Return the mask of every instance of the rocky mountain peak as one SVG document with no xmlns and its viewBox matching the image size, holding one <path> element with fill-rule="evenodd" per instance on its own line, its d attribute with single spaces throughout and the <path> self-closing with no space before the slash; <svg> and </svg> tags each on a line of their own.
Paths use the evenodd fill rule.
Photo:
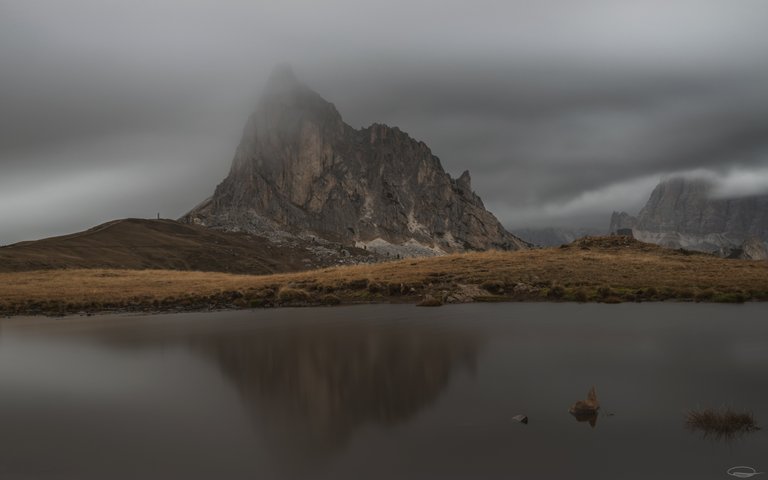
<svg viewBox="0 0 768 480">
<path fill-rule="evenodd" d="M 713 183 L 709 179 L 676 177 L 662 181 L 655 187 L 646 204 L 635 218 L 625 213 L 614 213 L 611 219 L 611 231 L 615 232 L 619 228 L 632 228 L 634 236 L 640 240 L 674 248 L 683 248 L 717 253 L 730 252 L 736 249 L 746 249 L 757 257 L 761 250 L 755 246 L 756 239 L 764 243 L 768 242 L 768 195 L 730 198 L 719 198 L 712 196 Z"/>
<path fill-rule="evenodd" d="M 457 183 L 463 187 L 471 191 L 471 178 L 470 174 L 468 170 L 465 170 L 458 179 Z"/>
<path fill-rule="evenodd" d="M 321 120 L 327 114 L 338 115 L 335 107 L 324 99 L 320 95 L 298 79 L 290 65 L 284 64 L 276 67 L 270 75 L 260 98 L 259 104 L 256 110 L 255 114 L 272 114 L 289 112 L 297 114 L 317 114 Z"/>
<path fill-rule="evenodd" d="M 263 93 L 270 93 L 270 92 L 288 87 L 301 85 L 292 67 L 289 63 L 280 63 L 274 67 L 268 78 L 267 84 Z"/>
<path fill-rule="evenodd" d="M 298 80 L 290 67 L 279 66 L 271 76 L 256 109 L 249 119 L 228 176 L 217 188 L 212 198 L 192 210 L 181 220 L 218 228 L 262 233 L 266 230 L 288 235 L 310 234 L 338 242 L 385 249 L 388 253 L 425 254 L 494 248 L 509 249 L 525 248 L 526 244 L 506 231 L 472 191 L 468 171 L 456 180 L 445 172 L 439 160 L 423 142 L 414 139 L 398 128 L 380 124 L 357 130 L 344 123 L 335 106 Z"/>
<path fill-rule="evenodd" d="M 619 230 L 626 229 L 631 229 L 635 228 L 637 222 L 637 218 L 623 211 L 619 212 L 615 211 L 612 214 L 610 222 L 609 232 L 615 233 Z"/>
</svg>

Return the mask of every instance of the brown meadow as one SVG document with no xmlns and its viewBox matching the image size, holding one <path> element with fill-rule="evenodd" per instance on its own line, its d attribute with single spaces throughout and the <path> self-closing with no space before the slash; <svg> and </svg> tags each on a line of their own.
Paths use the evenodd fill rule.
<svg viewBox="0 0 768 480">
<path fill-rule="evenodd" d="M 594 237 L 580 240 L 560 248 L 505 252 L 495 251 L 393 261 L 375 264 L 337 267 L 294 273 L 266 275 L 241 275 L 212 272 L 161 270 L 80 269 L 0 273 L 0 312 L 7 314 L 55 314 L 103 311 L 157 311 L 377 302 L 416 302 L 429 295 L 446 302 L 541 300 L 616 303 L 630 301 L 660 301 L 667 300 L 733 302 L 768 299 L 768 262 L 721 259 L 711 255 L 669 250 L 623 237 Z"/>
</svg>

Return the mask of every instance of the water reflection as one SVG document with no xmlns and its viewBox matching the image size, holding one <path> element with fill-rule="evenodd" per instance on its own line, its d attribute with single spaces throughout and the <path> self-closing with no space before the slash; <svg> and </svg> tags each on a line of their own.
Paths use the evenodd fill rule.
<svg viewBox="0 0 768 480">
<path fill-rule="evenodd" d="M 768 348 L 765 305 L 722 306 L 683 304 L 568 305 L 564 304 L 481 304 L 422 310 L 407 305 L 151 316 L 0 320 L 0 478 L 126 479 L 141 478 L 313 479 L 588 478 L 713 478 L 734 465 L 761 465 L 768 443 L 764 430 L 728 443 L 701 440 L 683 427 L 683 413 L 694 406 L 731 404 L 761 421 L 768 417 Z M 601 417 L 578 422 L 565 411 L 579 399 L 588 404 L 590 384 L 599 387 Z M 530 415 L 530 425 L 513 424 L 513 414 Z"/>
<path fill-rule="evenodd" d="M 598 413 L 596 412 L 570 412 L 573 417 L 579 422 L 588 422 L 591 427 L 595 428 L 597 421 L 598 417 Z"/>
<path fill-rule="evenodd" d="M 366 424 L 393 425 L 407 420 L 434 402 L 445 389 L 456 370 L 474 371 L 480 342 L 476 335 L 468 335 L 466 331 L 437 330 L 411 325 L 387 328 L 350 323 L 335 327 L 324 325 L 305 325 L 300 329 L 275 327 L 226 335 L 211 335 L 187 340 L 193 348 L 213 361 L 238 389 L 260 428 L 279 444 L 290 444 L 292 453 L 319 454 L 333 450 L 344 444 L 358 427 Z"/>
<path fill-rule="evenodd" d="M 169 319 L 153 319 L 143 328 L 134 321 L 95 324 L 88 321 L 88 328 L 79 330 L 76 323 L 60 326 L 68 333 L 114 347 L 136 349 L 183 346 L 213 364 L 234 385 L 258 432 L 277 456 L 301 456 L 304 462 L 311 457 L 322 458 L 344 446 L 356 430 L 365 425 L 391 426 L 406 421 L 435 402 L 458 371 L 474 373 L 482 341 L 480 331 L 457 326 L 386 319 L 383 323 L 327 318 L 274 321 L 241 318 L 212 325 L 208 320 L 176 322 Z M 44 331 L 51 333 L 51 324 Z"/>
</svg>

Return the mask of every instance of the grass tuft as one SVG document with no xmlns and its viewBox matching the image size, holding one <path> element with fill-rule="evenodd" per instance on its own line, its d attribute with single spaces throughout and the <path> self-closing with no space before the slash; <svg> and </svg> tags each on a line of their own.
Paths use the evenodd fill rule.
<svg viewBox="0 0 768 480">
<path fill-rule="evenodd" d="M 566 293 L 565 288 L 559 285 L 554 285 L 548 290 L 547 295 L 547 297 L 551 299 L 560 299 L 564 297 Z"/>
<path fill-rule="evenodd" d="M 426 295 L 421 301 L 416 304 L 416 306 L 429 307 L 433 307 L 442 306 L 443 302 L 438 298 L 431 295 Z"/>
<path fill-rule="evenodd" d="M 745 295 L 741 293 L 737 292 L 728 292 L 724 293 L 719 293 L 714 295 L 711 300 L 716 303 L 744 303 L 747 299 Z"/>
<path fill-rule="evenodd" d="M 582 303 L 586 302 L 589 300 L 589 296 L 584 288 L 577 288 L 573 293 L 573 297 L 575 301 Z"/>
<path fill-rule="evenodd" d="M 327 295 L 323 295 L 320 299 L 320 303 L 324 305 L 338 305 L 341 303 L 341 299 L 337 296 L 332 294 L 325 294 Z"/>
<path fill-rule="evenodd" d="M 728 439 L 733 438 L 741 434 L 753 432 L 760 429 L 757 425 L 756 421 L 752 413 L 746 412 L 739 412 L 727 407 L 719 409 L 708 408 L 689 411 L 686 415 L 686 425 L 690 430 L 702 432 L 706 436 L 713 436 L 718 439 Z"/>
<path fill-rule="evenodd" d="M 282 303 L 305 302 L 309 301 L 311 297 L 309 293 L 304 290 L 290 287 L 282 287 L 278 292 L 278 300 Z"/>
</svg>

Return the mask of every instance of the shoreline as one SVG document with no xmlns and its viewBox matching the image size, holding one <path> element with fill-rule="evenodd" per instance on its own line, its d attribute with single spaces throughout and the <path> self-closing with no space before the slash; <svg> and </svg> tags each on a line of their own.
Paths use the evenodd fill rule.
<svg viewBox="0 0 768 480">
<path fill-rule="evenodd" d="M 52 270 L 0 273 L 0 317 L 28 315 L 60 316 L 69 314 L 190 312 L 240 309 L 392 303 L 421 304 L 425 306 L 458 303 L 487 302 L 543 302 L 614 303 L 664 301 L 739 303 L 768 300 L 768 262 L 724 259 L 709 255 L 661 248 L 624 237 L 592 237 L 558 248 L 509 252 L 491 251 L 347 266 L 280 274 L 254 275 L 174 270 L 128 270 L 106 269 Z"/>
<path fill-rule="evenodd" d="M 149 305 L 121 306 L 98 310 L 21 310 L 16 313 L 0 312 L 0 319 L 39 318 L 65 318 L 107 316 L 140 315 L 144 316 L 180 314 L 191 313 L 211 313 L 302 308 L 331 308 L 373 305 L 404 305 L 430 307 L 492 303 L 514 304 L 518 303 L 583 304 L 597 304 L 614 305 L 631 303 L 642 304 L 652 303 L 697 304 L 758 304 L 768 301 L 764 299 L 734 300 L 706 300 L 673 298 L 665 299 L 657 298 L 645 300 L 621 301 L 610 301 L 594 300 L 580 301 L 559 299 L 535 298 L 518 298 L 499 296 L 494 296 L 478 300 L 472 300 L 461 302 L 449 302 L 432 305 L 419 305 L 421 299 L 415 298 L 410 301 L 396 301 L 384 299 L 380 301 L 353 301 L 330 304 L 326 303 L 297 302 L 260 306 L 221 305 L 196 307 L 182 304 L 176 305 L 171 304 L 164 308 L 157 308 Z"/>
<path fill-rule="evenodd" d="M 153 299 L 79 303 L 53 300 L 45 301 L 28 300 L 0 307 L 0 318 L 28 317 L 51 317 L 138 314 L 154 315 L 159 314 L 214 312 L 246 310 L 392 304 L 431 307 L 456 304 L 489 303 L 596 303 L 609 304 L 663 302 L 686 303 L 726 303 L 733 304 L 768 302 L 768 295 L 754 296 L 741 292 L 663 288 L 647 287 L 634 290 L 599 287 L 588 289 L 582 287 L 572 288 L 553 286 L 540 288 L 517 284 L 511 292 L 494 294 L 484 289 L 504 288 L 500 286 L 461 285 L 457 291 L 430 287 L 417 290 L 411 286 L 406 294 L 391 294 L 387 291 L 370 292 L 368 284 L 362 289 L 331 293 L 309 292 L 292 287 L 265 290 L 225 291 L 208 295 L 185 295 L 181 297 L 168 297 L 161 300 Z"/>
</svg>

